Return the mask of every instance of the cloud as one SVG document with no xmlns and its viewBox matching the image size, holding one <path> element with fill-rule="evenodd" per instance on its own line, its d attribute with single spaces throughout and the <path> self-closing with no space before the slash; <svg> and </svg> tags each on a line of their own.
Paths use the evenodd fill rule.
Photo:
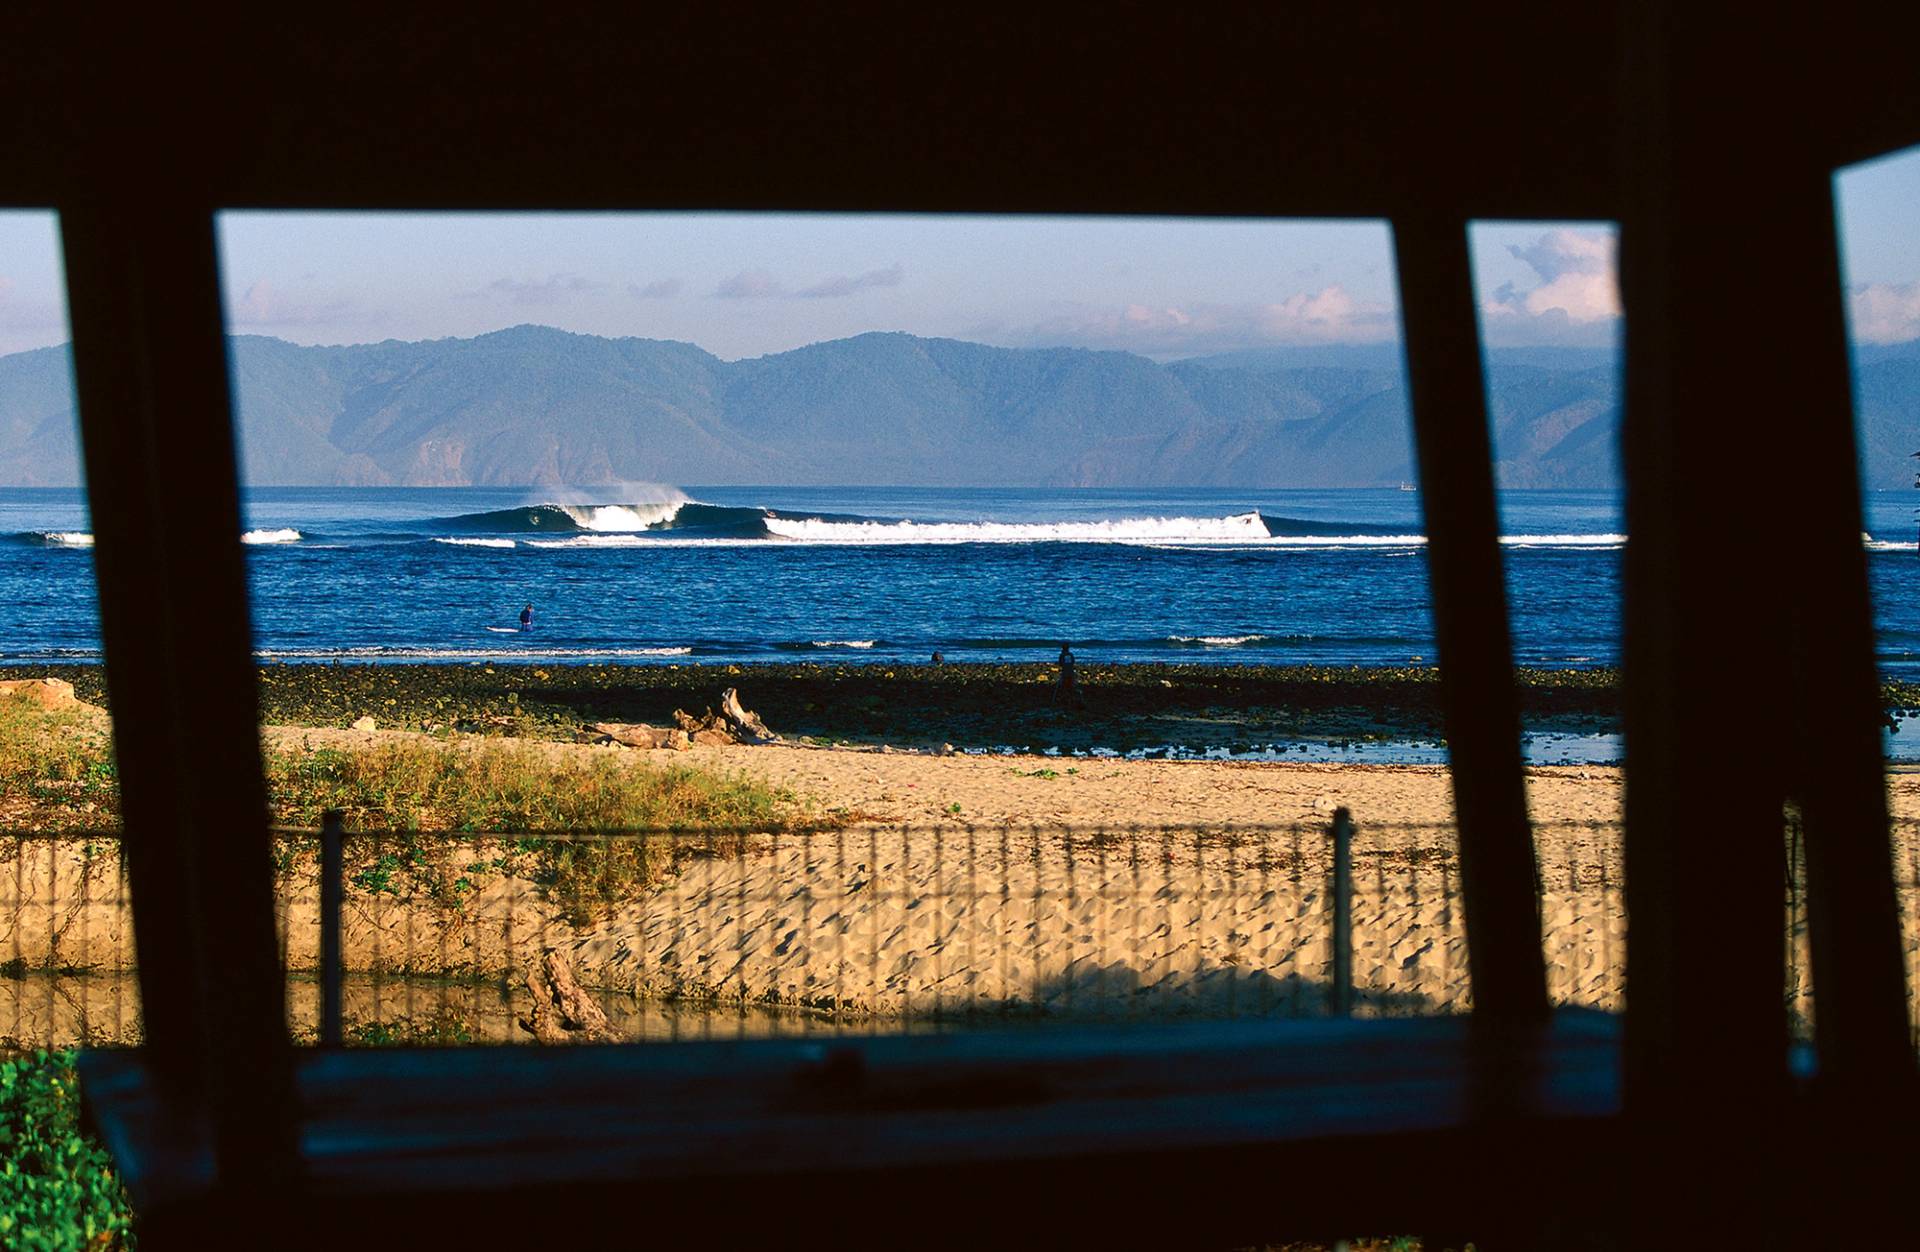
<svg viewBox="0 0 1920 1252">
<path fill-rule="evenodd" d="M 1868 284 L 1854 287 L 1849 294 L 1852 336 L 1858 341 L 1875 344 L 1901 343 L 1920 338 L 1920 282 L 1905 284 Z"/>
<path fill-rule="evenodd" d="M 680 294 L 682 290 L 681 280 L 675 276 L 643 284 L 628 283 L 627 289 L 630 296 L 641 300 L 671 298 Z"/>
<path fill-rule="evenodd" d="M 1391 341 L 1398 335 L 1398 321 L 1392 306 L 1358 299 L 1337 284 L 1316 291 L 1298 293 L 1276 303 L 1156 305 L 1135 303 L 1115 308 L 1072 309 L 1042 322 L 1016 329 L 980 328 L 975 332 L 1015 346 L 1071 346 L 1129 351 L 1152 357 L 1171 358 L 1270 346 Z"/>
<path fill-rule="evenodd" d="M 898 287 L 904 280 L 904 267 L 897 262 L 890 266 L 851 276 L 840 275 L 829 278 L 796 292 L 796 296 L 803 298 L 837 298 L 849 296 L 871 288 Z"/>
<path fill-rule="evenodd" d="M 549 306 L 560 303 L 574 295 L 603 288 L 607 284 L 587 279 L 575 273 L 561 272 L 539 279 L 498 278 L 475 291 L 464 293 L 465 298 L 482 298 L 505 297 L 513 304 L 521 306 Z"/>
<path fill-rule="evenodd" d="M 892 265 L 854 275 L 834 275 L 792 292 L 768 270 L 757 268 L 744 270 L 721 282 L 712 293 L 718 299 L 823 299 L 847 297 L 869 289 L 896 287 L 904 282 L 904 267 L 898 261 Z"/>
<path fill-rule="evenodd" d="M 288 293 L 280 291 L 268 279 L 254 281 L 241 296 L 228 300 L 228 318 L 236 328 L 267 329 L 369 321 L 369 317 L 350 298 L 312 293 Z"/>
<path fill-rule="evenodd" d="M 721 282 L 712 293 L 715 297 L 727 299 L 747 299 L 779 297 L 785 294 L 784 288 L 772 274 L 763 269 L 749 269 L 741 272 Z"/>
<path fill-rule="evenodd" d="M 1538 342 L 1560 342 L 1593 337 L 1593 331 L 1610 331 L 1621 314 L 1615 259 L 1615 240 L 1613 234 L 1560 229 L 1545 233 L 1529 246 L 1509 245 L 1510 253 L 1533 269 L 1540 282 L 1523 290 L 1511 282 L 1501 285 L 1481 306 L 1490 337 L 1523 338 Z"/>
</svg>

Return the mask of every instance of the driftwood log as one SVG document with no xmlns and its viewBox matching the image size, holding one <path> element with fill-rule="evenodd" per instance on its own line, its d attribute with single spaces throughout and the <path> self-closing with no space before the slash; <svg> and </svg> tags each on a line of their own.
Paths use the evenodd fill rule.
<svg viewBox="0 0 1920 1252">
<path fill-rule="evenodd" d="M 518 1024 L 542 1044 L 605 1041 L 614 1038 L 606 1013 L 578 984 L 569 963 L 557 950 L 547 950 L 538 963 L 529 964 L 525 982 L 532 997 L 530 1014 Z"/>
<path fill-rule="evenodd" d="M 682 732 L 687 735 L 693 744 L 723 746 L 738 742 L 723 721 L 709 710 L 700 718 L 681 710 L 675 710 L 674 718 Z"/>
<path fill-rule="evenodd" d="M 736 688 L 728 688 L 721 695 L 719 711 L 708 709 L 699 717 L 680 709 L 674 712 L 675 727 L 654 727 L 650 725 L 606 722 L 588 724 L 581 733 L 590 742 L 610 742 L 643 749 L 669 748 L 680 751 L 694 744 L 717 745 L 777 743 L 782 740 L 757 716 L 742 705 Z"/>
<path fill-rule="evenodd" d="M 683 750 L 691 745 L 691 739 L 684 730 L 672 727 L 655 727 L 650 725 L 603 722 L 590 724 L 587 728 L 588 737 L 595 742 L 610 742 L 636 748 L 651 749 L 661 748 Z"/>
</svg>

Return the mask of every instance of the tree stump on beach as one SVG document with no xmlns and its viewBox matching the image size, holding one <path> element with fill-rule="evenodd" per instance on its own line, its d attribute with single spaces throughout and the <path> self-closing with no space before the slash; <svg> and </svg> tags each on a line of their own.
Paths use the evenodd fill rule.
<svg viewBox="0 0 1920 1252">
<path fill-rule="evenodd" d="M 759 717 L 744 707 L 735 688 L 728 688 L 721 695 L 719 713 L 709 709 L 701 716 L 697 717 L 682 710 L 676 710 L 673 716 L 679 727 L 697 744 L 725 745 L 730 744 L 764 744 L 781 742 L 780 736 L 769 730 Z"/>
<path fill-rule="evenodd" d="M 537 964 L 528 965 L 526 984 L 533 999 L 528 1017 L 520 1019 L 519 1025 L 542 1044 L 606 1041 L 614 1037 L 605 1011 L 578 985 L 570 965 L 558 950 L 547 950 Z"/>
<path fill-rule="evenodd" d="M 769 743 L 779 741 L 779 736 L 770 731 L 758 716 L 745 708 L 740 701 L 737 689 L 729 688 L 722 693 L 720 711 L 722 717 L 733 731 L 739 741 L 747 743 Z"/>
</svg>

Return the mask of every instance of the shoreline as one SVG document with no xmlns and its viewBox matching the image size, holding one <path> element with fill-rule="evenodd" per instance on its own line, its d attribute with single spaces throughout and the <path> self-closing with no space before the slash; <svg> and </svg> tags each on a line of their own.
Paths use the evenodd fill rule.
<svg viewBox="0 0 1920 1252">
<path fill-rule="evenodd" d="M 1443 735 L 1438 670 L 1431 666 L 1291 666 L 1203 663 L 1105 663 L 1081 657 L 1078 700 L 1062 708 L 1053 663 L 922 663 L 778 661 L 739 664 L 271 663 L 259 664 L 261 715 L 264 724 L 346 727 L 369 715 L 382 728 L 568 740 L 591 721 L 669 724 L 675 708 L 698 713 L 729 687 L 776 732 L 791 741 L 824 745 L 1018 753 L 1095 753 L 1254 757 L 1304 759 L 1340 759 L 1349 745 L 1419 744 L 1437 750 Z M 1538 735 L 1591 736 L 1618 733 L 1618 673 L 1602 669 L 1516 671 L 1527 730 Z M 107 704 L 103 667 L 96 665 L 0 666 L 0 677 L 62 677 L 89 703 Z"/>
<path fill-rule="evenodd" d="M 1081 657 L 1079 701 L 1061 708 L 1053 663 L 922 663 L 783 661 L 740 663 L 261 663 L 258 667 L 262 724 L 344 727 L 370 716 L 380 728 L 571 741 L 586 723 L 601 721 L 671 725 L 674 709 L 700 713 L 730 688 L 780 736 L 796 744 L 938 753 L 1430 765 L 1446 761 L 1438 669 L 1430 665 L 1332 666 L 1154 662 L 1105 663 Z M 1517 668 L 1516 677 L 1529 764 L 1606 765 L 1620 760 L 1620 690 L 1618 670 Z M 104 667 L 96 664 L 0 666 L 0 678 L 62 677 L 89 703 L 107 704 Z M 1882 690 L 1890 726 L 1920 716 L 1920 684 L 1888 680 Z M 1920 753 L 1920 733 L 1887 738 L 1890 759 L 1911 761 Z"/>
</svg>

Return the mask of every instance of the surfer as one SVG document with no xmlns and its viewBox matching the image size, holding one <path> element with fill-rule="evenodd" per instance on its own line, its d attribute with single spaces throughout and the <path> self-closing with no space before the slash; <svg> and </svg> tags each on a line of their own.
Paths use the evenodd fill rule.
<svg viewBox="0 0 1920 1252">
<path fill-rule="evenodd" d="M 522 610 L 519 619 L 521 632 L 526 632 L 532 630 L 533 612 L 530 602 Z"/>
<path fill-rule="evenodd" d="M 1059 671 L 1057 689 L 1057 700 L 1062 706 L 1077 703 L 1079 698 L 1075 671 L 1076 661 L 1067 643 L 1062 642 L 1058 660 Z"/>
</svg>

